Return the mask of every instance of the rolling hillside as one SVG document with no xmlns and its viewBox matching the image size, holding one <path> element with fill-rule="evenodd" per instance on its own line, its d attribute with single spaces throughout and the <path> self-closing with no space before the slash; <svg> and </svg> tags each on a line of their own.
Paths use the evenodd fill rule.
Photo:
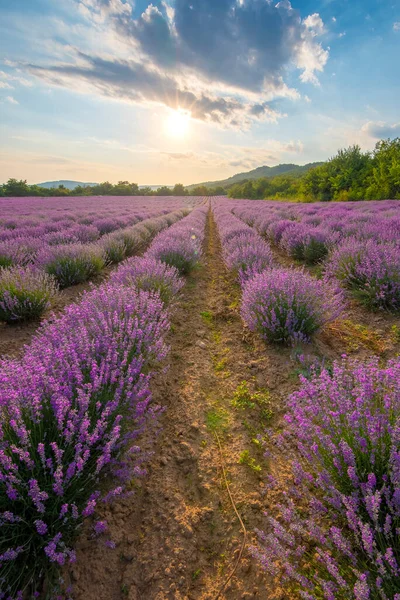
<svg viewBox="0 0 400 600">
<path fill-rule="evenodd" d="M 284 174 L 298 176 L 312 168 L 324 164 L 321 162 L 316 162 L 314 163 L 309 163 L 305 165 L 286 164 L 282 164 L 272 167 L 266 166 L 262 166 L 250 171 L 237 174 L 224 180 L 205 182 L 198 184 L 194 184 L 187 186 L 189 190 L 199 185 L 203 185 L 209 187 L 216 187 L 218 186 L 227 187 L 245 180 L 253 180 L 265 177 L 270 178 Z"/>
<path fill-rule="evenodd" d="M 71 190 L 78 186 L 91 186 L 98 185 L 95 183 L 91 183 L 75 181 L 67 180 L 60 180 L 58 181 L 54 181 L 41 183 L 37 184 L 38 186 L 49 189 L 52 188 L 56 188 L 62 185 L 66 188 L 70 190 Z"/>
</svg>

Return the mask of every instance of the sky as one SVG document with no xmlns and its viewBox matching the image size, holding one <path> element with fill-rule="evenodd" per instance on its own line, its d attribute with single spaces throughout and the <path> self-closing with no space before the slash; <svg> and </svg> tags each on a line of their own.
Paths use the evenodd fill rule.
<svg viewBox="0 0 400 600">
<path fill-rule="evenodd" d="M 11 177 L 27 179 L 29 183 L 66 179 L 88 182 L 129 180 L 140 185 L 187 184 L 220 179 L 264 165 L 284 163 L 303 164 L 330 158 L 341 148 L 357 143 L 365 150 L 372 150 L 378 139 L 400 136 L 400 0 L 183 0 L 41 0 L 0 0 L 0 183 Z"/>
</svg>

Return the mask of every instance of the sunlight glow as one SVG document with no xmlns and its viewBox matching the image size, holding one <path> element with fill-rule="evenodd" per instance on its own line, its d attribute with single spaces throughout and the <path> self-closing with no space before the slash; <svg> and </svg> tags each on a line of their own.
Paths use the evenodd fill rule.
<svg viewBox="0 0 400 600">
<path fill-rule="evenodd" d="M 188 132 L 191 116 L 189 112 L 181 109 L 171 111 L 167 118 L 165 125 L 166 132 L 169 136 L 177 138 L 182 138 L 186 136 Z"/>
</svg>

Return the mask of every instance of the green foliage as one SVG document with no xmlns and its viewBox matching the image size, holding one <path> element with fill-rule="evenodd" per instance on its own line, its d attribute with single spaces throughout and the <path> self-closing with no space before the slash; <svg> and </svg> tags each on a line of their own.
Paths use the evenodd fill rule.
<svg viewBox="0 0 400 600">
<path fill-rule="evenodd" d="M 62 185 L 57 187 L 47 188 L 36 185 L 28 185 L 26 180 L 9 179 L 7 183 L 0 185 L 0 197 L 12 197 L 35 196 L 51 197 L 58 196 L 155 196 L 185 196 L 189 195 L 202 196 L 211 196 L 224 195 L 227 193 L 223 187 L 211 188 L 200 186 L 194 189 L 189 192 L 182 183 L 177 183 L 174 187 L 162 186 L 155 191 L 149 187 L 139 188 L 138 184 L 125 181 L 119 181 L 116 185 L 106 181 L 102 183 L 90 186 L 80 185 L 71 190 Z"/>
<path fill-rule="evenodd" d="M 346 201 L 392 199 L 400 198 L 400 137 L 393 140 L 382 140 L 377 143 L 373 152 L 363 152 L 359 146 L 355 145 L 348 148 L 339 150 L 337 154 L 325 163 L 310 169 L 306 172 L 290 172 L 271 178 L 243 181 L 232 186 L 228 192 L 228 196 L 234 198 L 265 199 L 308 201 Z"/>
<path fill-rule="evenodd" d="M 269 390 L 265 390 L 250 392 L 248 384 L 246 381 L 242 381 L 235 390 L 232 401 L 232 405 L 236 408 L 244 410 L 250 410 L 259 409 L 259 415 L 263 421 L 268 421 L 272 416 Z"/>
<path fill-rule="evenodd" d="M 249 450 L 246 450 L 242 451 L 239 457 L 239 464 L 242 464 L 247 466 L 251 468 L 254 472 L 259 473 L 262 471 L 262 467 L 258 464 L 254 458 L 250 456 L 250 454 Z"/>
</svg>

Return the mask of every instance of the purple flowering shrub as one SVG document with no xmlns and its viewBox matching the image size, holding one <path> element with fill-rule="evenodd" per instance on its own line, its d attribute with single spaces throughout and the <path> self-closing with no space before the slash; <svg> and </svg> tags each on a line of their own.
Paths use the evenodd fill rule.
<svg viewBox="0 0 400 600">
<path fill-rule="evenodd" d="M 327 231 L 301 223 L 294 223 L 285 229 L 281 237 L 280 246 L 293 258 L 300 261 L 304 261 L 307 265 L 315 264 L 323 260 L 328 255 L 329 244 Z"/>
<path fill-rule="evenodd" d="M 167 313 L 158 295 L 115 285 L 105 285 L 85 295 L 79 304 L 70 305 L 60 319 L 43 325 L 20 361 L 3 361 L 0 366 L 0 589 L 6 597 L 15 598 L 20 590 L 31 593 L 40 588 L 45 576 L 75 558 L 72 545 L 82 520 L 94 513 L 97 504 L 121 493 L 124 487 L 119 486 L 104 495 L 104 475 L 111 472 L 132 479 L 133 459 L 139 460 L 141 451 L 134 441 L 155 411 L 150 405 L 149 380 L 168 351 L 164 340 L 169 327 Z"/>
<path fill-rule="evenodd" d="M 221 239 L 222 250 L 224 261 L 228 269 L 234 271 L 242 285 L 250 278 L 266 269 L 270 268 L 273 264 L 273 257 L 269 244 L 262 239 L 255 229 L 244 223 L 227 209 L 216 204 L 214 211 L 219 234 Z"/>
<path fill-rule="evenodd" d="M 42 246 L 41 242 L 35 238 L 27 238 L 23 239 L 15 238 L 15 239 L 3 242 L 0 242 L 0 268 L 18 265 L 26 265 L 32 263 L 37 253 Z"/>
<path fill-rule="evenodd" d="M 274 268 L 263 272 L 248 280 L 243 287 L 242 306 L 242 317 L 251 330 L 259 332 L 266 341 L 287 344 L 306 341 L 326 323 L 337 318 L 344 308 L 343 297 L 340 291 L 326 281 L 316 279 L 302 271 L 291 269 Z"/>
<path fill-rule="evenodd" d="M 232 240 L 232 244 L 225 247 L 225 261 L 228 268 L 236 272 L 242 284 L 254 275 L 272 267 L 274 261 L 270 247 L 258 235 L 257 238 L 252 240 L 244 239 L 243 244 L 240 237 Z"/>
<path fill-rule="evenodd" d="M 184 281 L 179 275 L 178 270 L 174 267 L 169 266 L 165 263 L 149 257 L 145 256 L 141 258 L 132 258 L 127 260 L 114 272 L 110 275 L 110 282 L 118 284 L 131 286 L 139 289 L 158 293 L 165 305 L 169 305 L 177 295 L 184 285 Z"/>
<path fill-rule="evenodd" d="M 310 380 L 303 378 L 301 388 L 288 399 L 287 428 L 279 441 L 280 448 L 286 449 L 288 461 L 296 447 L 301 461 L 292 463 L 294 484 L 278 507 L 279 519 L 268 518 L 268 530 L 259 533 L 259 545 L 253 549 L 253 554 L 265 569 L 288 580 L 300 597 L 308 599 L 367 599 L 400 600 L 400 360 L 396 359 L 381 367 L 377 358 L 365 364 L 345 358 L 334 363 L 331 370 L 315 371 Z"/>
<path fill-rule="evenodd" d="M 61 288 L 84 282 L 100 272 L 104 267 L 106 263 L 104 253 L 102 247 L 95 245 L 71 244 L 44 248 L 38 253 L 36 264 L 42 268 L 49 274 L 55 277 Z"/>
<path fill-rule="evenodd" d="M 188 274 L 198 263 L 201 257 L 206 215 L 206 208 L 201 207 L 195 210 L 180 221 L 171 226 L 168 230 L 158 233 L 146 255 L 151 258 L 156 259 L 176 268 L 181 275 Z"/>
<path fill-rule="evenodd" d="M 35 319 L 41 316 L 45 310 L 49 308 L 56 297 L 58 293 L 58 287 L 54 278 L 50 275 L 35 268 L 18 266 L 0 269 L 0 321 L 11 323 Z"/>
<path fill-rule="evenodd" d="M 112 233 L 106 235 L 102 237 L 101 241 L 99 242 L 99 246 L 102 250 L 104 254 L 106 263 L 109 264 L 114 264 L 118 263 L 122 261 L 126 258 L 126 253 L 127 249 L 123 240 L 117 237 Z"/>
<path fill-rule="evenodd" d="M 392 244 L 379 244 L 373 240 L 361 241 L 350 238 L 344 242 L 330 253 L 325 269 L 326 273 L 329 277 L 336 277 L 344 287 L 352 291 L 355 296 L 368 307 L 372 309 L 384 309 L 394 311 L 400 311 L 400 253 L 399 248 Z"/>
</svg>

